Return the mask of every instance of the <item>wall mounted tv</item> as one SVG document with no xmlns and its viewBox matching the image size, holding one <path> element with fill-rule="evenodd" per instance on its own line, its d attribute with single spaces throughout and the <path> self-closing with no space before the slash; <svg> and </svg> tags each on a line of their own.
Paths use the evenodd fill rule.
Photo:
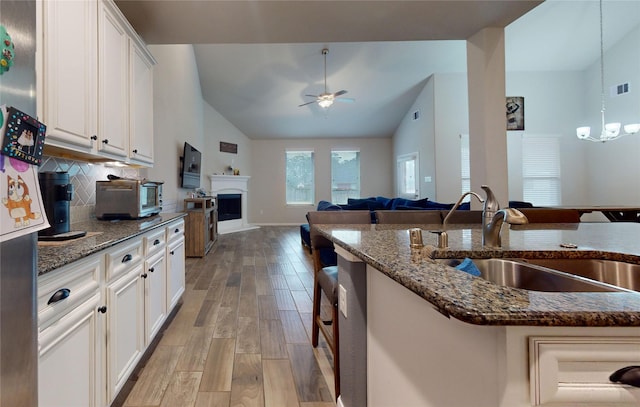
<svg viewBox="0 0 640 407">
<path fill-rule="evenodd" d="M 182 161 L 181 176 L 182 180 L 181 184 L 182 188 L 189 188 L 191 189 L 200 188 L 201 160 L 201 153 L 187 142 L 184 143 L 184 151 Z"/>
</svg>

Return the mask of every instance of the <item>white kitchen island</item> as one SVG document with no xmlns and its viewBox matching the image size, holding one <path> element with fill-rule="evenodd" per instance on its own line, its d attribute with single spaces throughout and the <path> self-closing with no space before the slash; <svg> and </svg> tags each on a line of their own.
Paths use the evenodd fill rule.
<svg viewBox="0 0 640 407">
<path fill-rule="evenodd" d="M 477 246 L 478 231 L 463 229 L 450 232 L 450 251 L 410 252 L 407 232 L 398 225 L 394 231 L 389 225 L 359 226 L 319 225 L 320 230 L 336 243 L 340 269 L 339 280 L 347 289 L 347 317 L 340 316 L 341 350 L 341 373 L 347 378 L 339 404 L 348 407 L 361 406 L 463 406 L 512 407 L 542 405 L 565 406 L 628 406 L 640 404 L 640 389 L 609 382 L 609 375 L 621 367 L 640 364 L 640 294 L 626 292 L 566 293 L 535 292 L 501 287 L 430 260 L 427 255 L 442 257 L 525 257 L 529 256 L 564 257 L 606 257 L 638 263 L 640 258 L 634 245 L 640 232 L 640 225 L 584 225 L 576 229 L 545 234 L 540 231 L 512 231 L 503 235 L 504 249 L 485 250 Z M 616 228 L 611 234 L 629 242 L 615 250 L 608 246 L 616 243 L 616 238 L 609 239 L 599 248 L 592 245 L 595 235 L 603 236 L 603 228 Z M 558 243 L 569 239 L 579 245 L 577 250 L 558 249 Z M 352 379 L 360 374 L 367 376 L 364 390 Z M 360 335 L 349 328 L 351 324 L 365 327 L 366 335 Z M 365 403 L 356 394 L 366 391 Z M 358 356 L 359 349 L 365 353 L 364 363 Z M 537 249 L 531 243 L 539 238 L 541 243 Z M 556 236 L 558 241 L 550 241 L 548 236 Z"/>
</svg>

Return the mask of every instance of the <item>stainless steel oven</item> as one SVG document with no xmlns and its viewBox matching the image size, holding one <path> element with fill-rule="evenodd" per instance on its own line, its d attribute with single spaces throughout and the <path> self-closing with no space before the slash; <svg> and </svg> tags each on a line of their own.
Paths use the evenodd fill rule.
<svg viewBox="0 0 640 407">
<path fill-rule="evenodd" d="M 154 215 L 160 213 L 162 209 L 162 182 L 144 180 L 126 179 L 117 179 L 106 181 L 96 181 L 96 217 L 99 219 L 136 219 Z"/>
</svg>

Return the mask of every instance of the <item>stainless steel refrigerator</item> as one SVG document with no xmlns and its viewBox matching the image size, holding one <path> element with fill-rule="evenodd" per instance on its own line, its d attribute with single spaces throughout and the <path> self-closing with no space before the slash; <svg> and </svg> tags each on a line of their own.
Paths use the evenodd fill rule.
<svg viewBox="0 0 640 407">
<path fill-rule="evenodd" d="M 37 324 L 36 301 L 37 249 L 37 233 L 33 233 L 0 244 L 0 407 L 31 407 L 38 405 L 37 376 Z M 13 106 L 24 112 L 36 117 L 36 2 L 32 0 L 0 0 L 0 24 L 4 25 L 12 39 L 15 47 L 14 64 L 9 71 L 0 76 L 0 105 Z"/>
</svg>

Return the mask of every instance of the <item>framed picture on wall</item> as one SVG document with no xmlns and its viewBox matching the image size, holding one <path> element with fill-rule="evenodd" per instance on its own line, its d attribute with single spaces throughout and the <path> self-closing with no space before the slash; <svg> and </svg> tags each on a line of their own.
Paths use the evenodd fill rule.
<svg viewBox="0 0 640 407">
<path fill-rule="evenodd" d="M 524 97 L 506 97 L 506 122 L 507 130 L 524 130 Z"/>
</svg>

